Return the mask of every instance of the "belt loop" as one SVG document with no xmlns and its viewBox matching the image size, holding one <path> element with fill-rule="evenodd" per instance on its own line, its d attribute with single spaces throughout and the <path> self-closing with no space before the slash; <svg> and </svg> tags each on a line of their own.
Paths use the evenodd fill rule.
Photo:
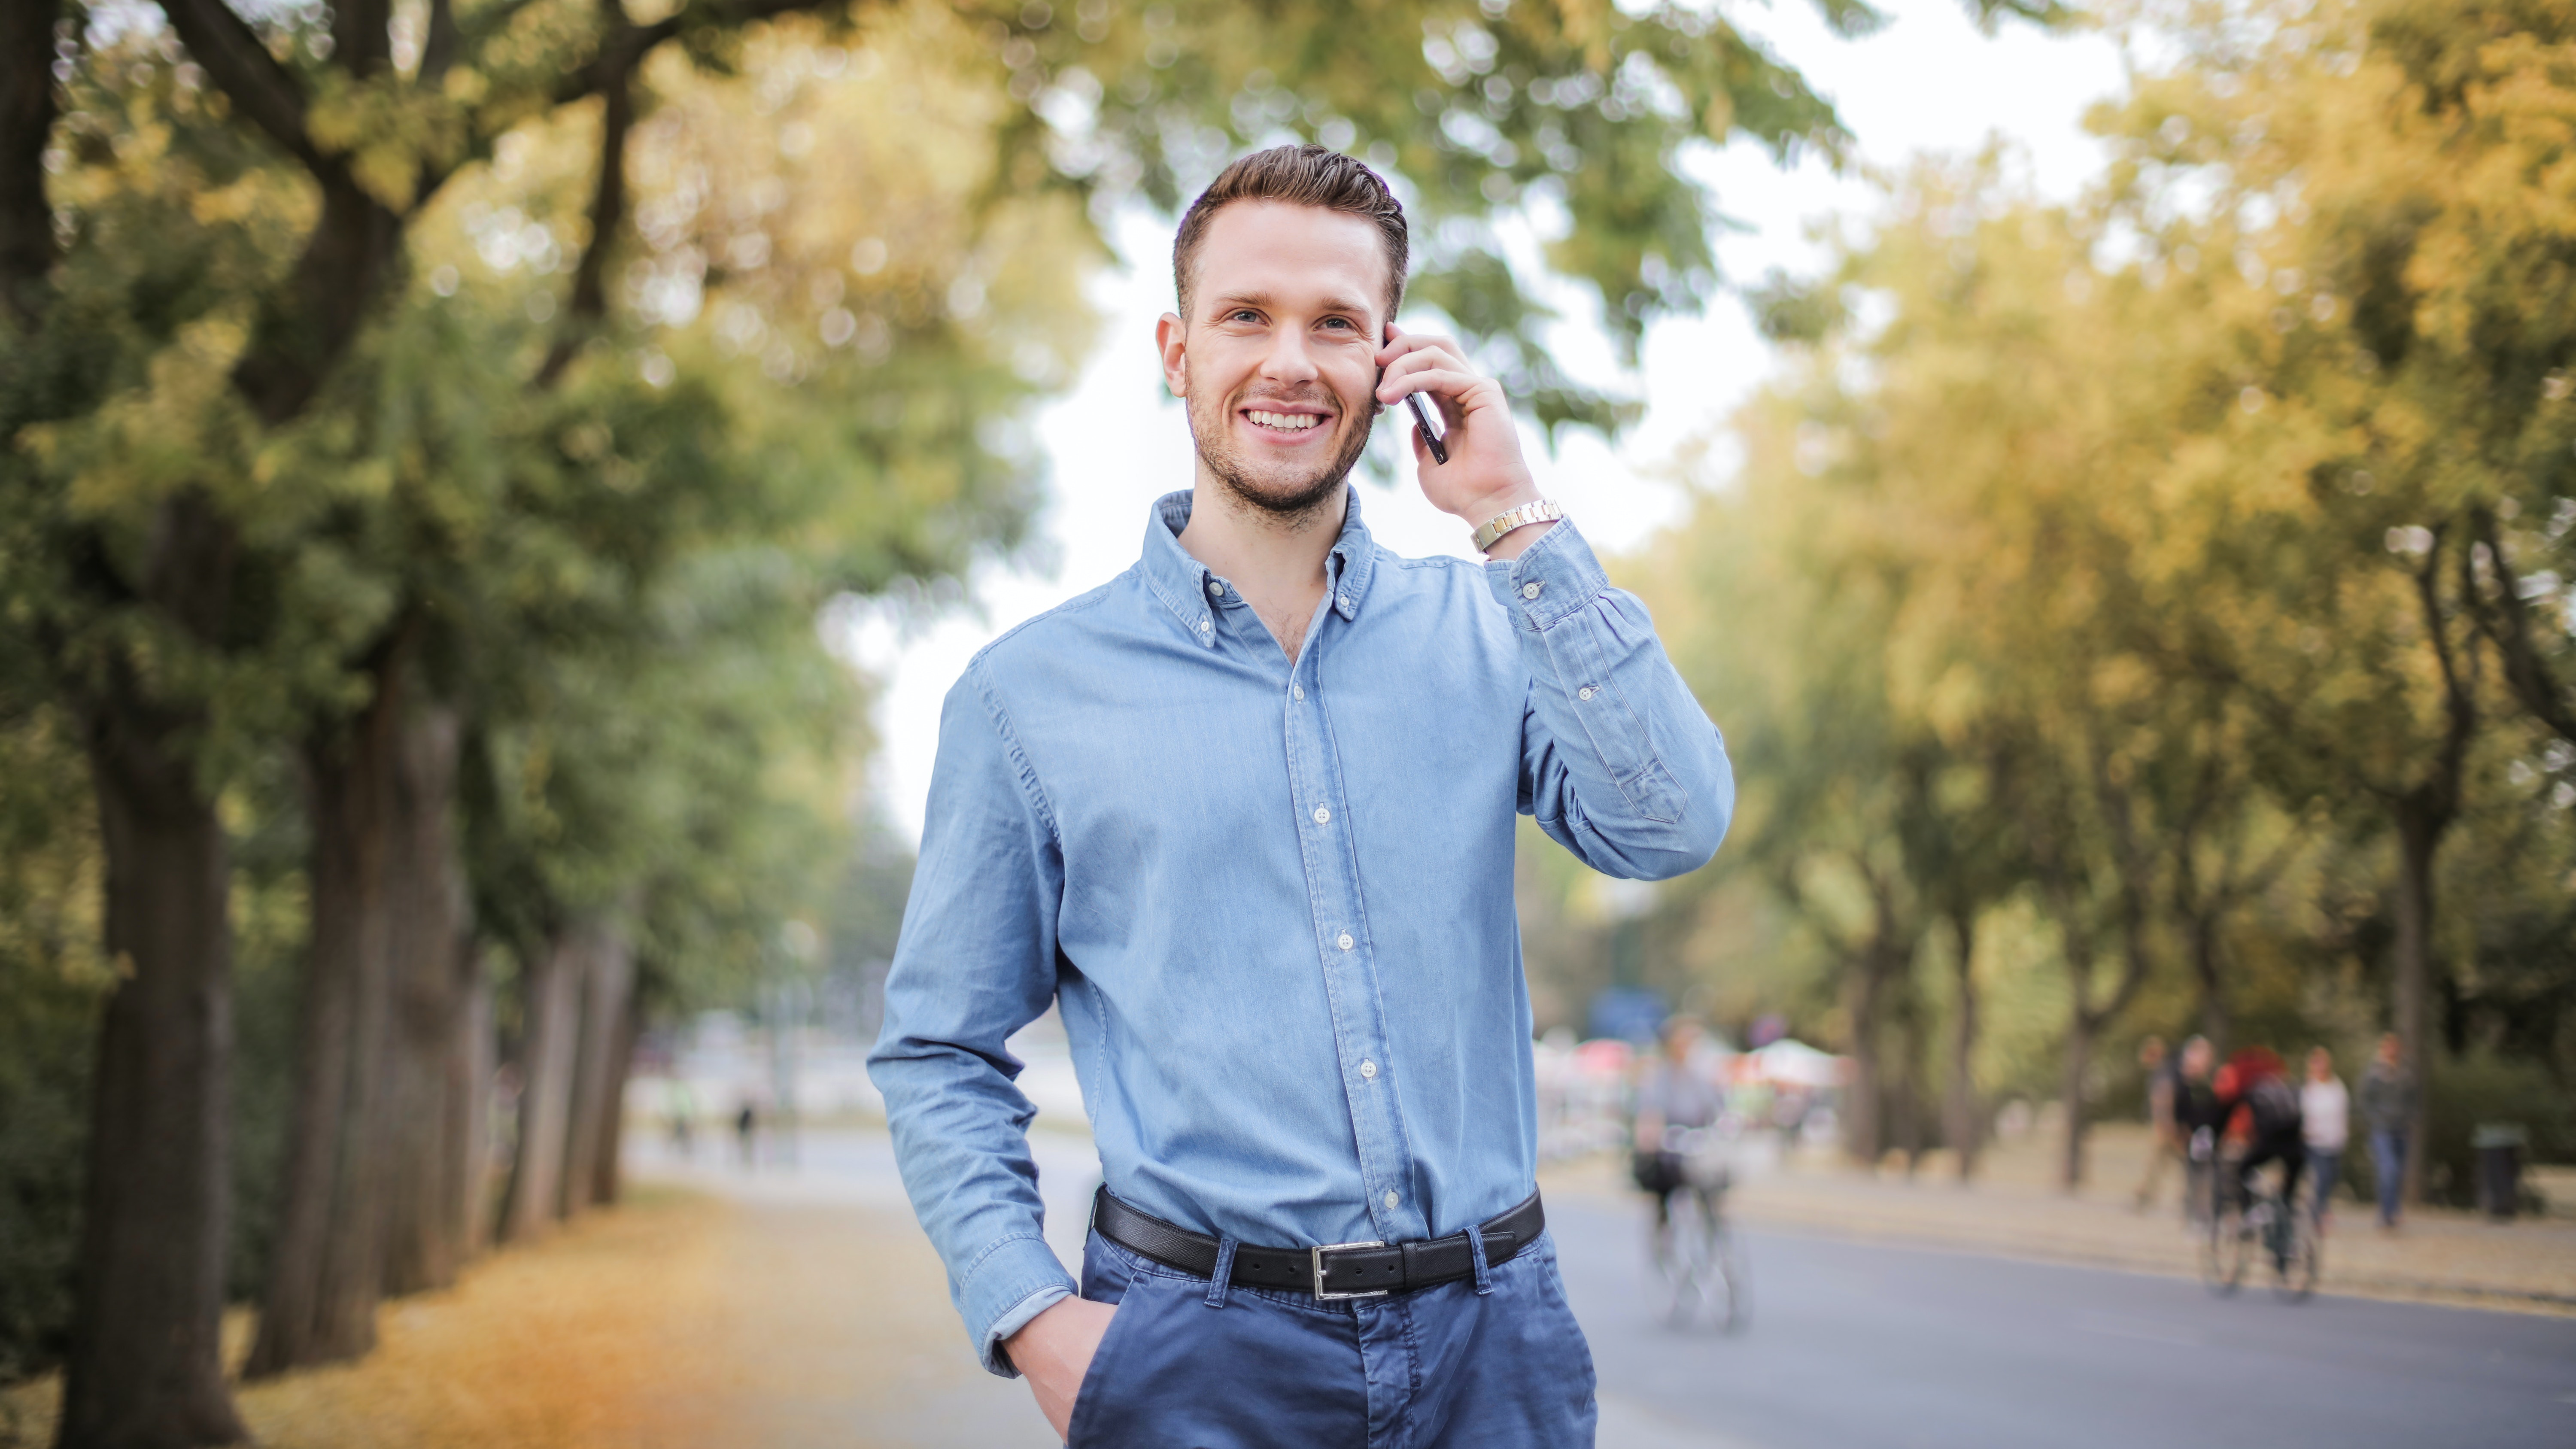
<svg viewBox="0 0 2576 1449">
<path fill-rule="evenodd" d="M 1222 1308 L 1226 1303 L 1239 1240 L 1220 1233 L 1218 1254 L 1210 1284 L 1204 1300 L 1207 1307 Z"/>
<path fill-rule="evenodd" d="M 1475 1292 L 1478 1296 L 1489 1296 L 1493 1290 L 1492 1278 L 1483 1237 L 1483 1231 L 1480 1225 L 1471 1224 L 1466 1231 L 1473 1269 Z"/>
</svg>

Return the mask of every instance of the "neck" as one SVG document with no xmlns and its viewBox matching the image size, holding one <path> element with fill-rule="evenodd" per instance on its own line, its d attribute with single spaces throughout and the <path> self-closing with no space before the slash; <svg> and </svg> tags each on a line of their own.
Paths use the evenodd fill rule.
<svg viewBox="0 0 2576 1449">
<path fill-rule="evenodd" d="M 1347 491 L 1337 487 L 1314 508 L 1295 515 L 1280 515 L 1243 500 L 1202 466 L 1195 481 L 1191 519 L 1177 539 L 1187 553 L 1236 586 L 1291 658 L 1295 658 L 1308 619 L 1320 603 L 1326 586 L 1325 565 L 1347 515 Z"/>
</svg>

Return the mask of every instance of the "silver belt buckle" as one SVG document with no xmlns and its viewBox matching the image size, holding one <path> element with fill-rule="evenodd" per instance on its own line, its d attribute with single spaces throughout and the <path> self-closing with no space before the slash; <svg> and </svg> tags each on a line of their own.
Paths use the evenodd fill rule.
<svg viewBox="0 0 2576 1449">
<path fill-rule="evenodd" d="M 1386 1245 L 1381 1239 L 1316 1246 L 1310 1249 L 1310 1261 L 1312 1266 L 1313 1296 L 1320 1301 L 1344 1300 L 1388 1295 L 1391 1290 L 1372 1290 L 1342 1293 L 1326 1291 L 1323 1254 L 1341 1249 L 1382 1247 Z"/>
</svg>

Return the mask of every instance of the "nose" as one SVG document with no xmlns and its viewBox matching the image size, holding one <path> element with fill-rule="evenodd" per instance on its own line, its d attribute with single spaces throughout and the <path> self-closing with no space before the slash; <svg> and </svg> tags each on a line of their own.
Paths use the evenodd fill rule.
<svg viewBox="0 0 2576 1449">
<path fill-rule="evenodd" d="M 1315 381 L 1321 374 L 1303 328 L 1284 327 L 1276 330 L 1272 344 L 1263 357 L 1261 372 L 1265 380 L 1284 383 L 1301 383 Z"/>
</svg>

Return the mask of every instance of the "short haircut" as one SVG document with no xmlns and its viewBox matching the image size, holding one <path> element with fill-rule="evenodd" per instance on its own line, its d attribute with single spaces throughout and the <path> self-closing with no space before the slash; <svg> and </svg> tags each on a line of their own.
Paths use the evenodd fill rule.
<svg viewBox="0 0 2576 1449">
<path fill-rule="evenodd" d="M 1409 255 L 1409 230 L 1403 209 L 1384 180 L 1359 160 L 1317 144 L 1279 147 L 1247 155 L 1233 162 L 1194 200 L 1182 220 L 1172 251 L 1176 291 L 1183 320 L 1190 316 L 1195 264 L 1209 225 L 1224 206 L 1240 201 L 1275 201 L 1362 216 L 1376 224 L 1383 242 L 1388 266 L 1385 320 L 1393 318 L 1403 295 Z"/>
</svg>

